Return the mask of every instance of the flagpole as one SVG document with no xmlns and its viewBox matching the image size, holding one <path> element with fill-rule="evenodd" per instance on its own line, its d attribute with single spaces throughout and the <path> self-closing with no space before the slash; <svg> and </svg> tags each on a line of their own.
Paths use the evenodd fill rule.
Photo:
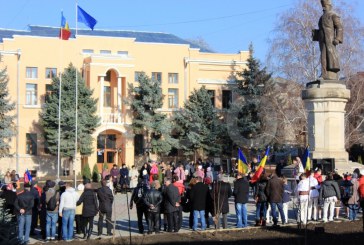
<svg viewBox="0 0 364 245">
<path fill-rule="evenodd" d="M 61 61 L 59 75 L 60 79 L 59 80 L 59 99 L 58 104 L 59 102 L 58 109 L 58 137 L 57 156 L 57 179 L 61 178 L 60 177 L 60 152 L 61 136 L 60 138 L 61 132 L 61 106 L 62 82 L 62 72 L 61 74 L 63 59 L 63 47 L 62 42 L 63 38 L 62 23 L 61 24 L 61 40 L 60 38 L 61 44 L 61 57 L 60 55 Z M 62 12 L 62 20 L 63 18 L 63 9 Z"/>
<path fill-rule="evenodd" d="M 76 182 L 76 167 L 75 167 L 77 163 L 77 155 L 78 131 L 77 133 L 78 129 L 78 76 L 77 67 L 75 67 L 76 71 L 75 91 L 75 153 L 73 166 L 75 183 L 74 183 L 76 188 L 77 183 Z M 78 27 L 78 8 L 77 10 L 78 5 L 77 0 L 76 1 L 76 30 L 75 41 L 77 41 Z"/>
</svg>

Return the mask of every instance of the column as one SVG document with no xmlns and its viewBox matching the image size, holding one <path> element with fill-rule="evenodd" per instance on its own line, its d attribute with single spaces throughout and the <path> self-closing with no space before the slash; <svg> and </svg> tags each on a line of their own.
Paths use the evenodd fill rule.
<svg viewBox="0 0 364 245">
<path fill-rule="evenodd" d="M 99 107 L 100 105 L 99 111 L 101 119 L 101 123 L 103 123 L 103 119 L 104 115 L 103 116 L 104 98 L 104 76 L 100 76 L 100 90 L 99 103 Z"/>
<path fill-rule="evenodd" d="M 118 111 L 117 109 L 118 115 L 118 123 L 121 123 L 122 106 L 122 79 L 123 78 L 119 77 L 117 79 L 117 99 Z"/>
</svg>

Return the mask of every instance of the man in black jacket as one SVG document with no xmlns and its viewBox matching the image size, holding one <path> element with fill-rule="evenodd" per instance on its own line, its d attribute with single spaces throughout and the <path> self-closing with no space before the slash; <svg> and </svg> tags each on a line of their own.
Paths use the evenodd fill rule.
<svg viewBox="0 0 364 245">
<path fill-rule="evenodd" d="M 220 217 L 222 213 L 222 225 L 223 229 L 227 229 L 227 215 L 229 212 L 229 203 L 228 199 L 231 197 L 232 193 L 231 187 L 229 183 L 224 182 L 222 178 L 222 175 L 219 175 L 218 180 L 213 183 L 212 188 L 213 210 L 213 214 L 215 219 L 219 219 L 217 220 L 216 221 L 216 228 L 220 230 Z"/>
<path fill-rule="evenodd" d="M 282 200 L 283 202 L 284 185 L 283 181 L 275 174 L 273 173 L 271 177 L 268 181 L 266 189 L 266 193 L 271 207 L 273 219 L 274 226 L 277 226 L 278 220 L 278 216 L 276 210 L 277 207 L 281 216 L 282 222 L 284 225 L 286 222 L 286 218 L 283 211 L 283 205 Z"/>
<path fill-rule="evenodd" d="M 163 200 L 163 198 L 161 192 L 155 189 L 156 188 L 156 184 L 154 181 L 151 185 L 151 189 L 146 195 L 144 199 L 145 204 L 148 209 L 148 223 L 149 229 L 148 234 L 152 234 L 154 230 L 156 232 L 154 233 L 159 233 L 160 210 L 160 206 Z"/>
<path fill-rule="evenodd" d="M 112 212 L 112 206 L 114 198 L 113 194 L 111 190 L 107 185 L 106 179 L 101 182 L 102 187 L 98 189 L 97 194 L 97 195 L 99 202 L 99 210 L 98 231 L 98 236 L 102 235 L 104 217 L 106 216 L 107 237 L 112 235 L 111 228 L 112 230 L 112 222 L 111 218 Z"/>
<path fill-rule="evenodd" d="M 206 205 L 207 195 L 208 197 L 209 191 L 208 186 L 203 183 L 202 184 L 202 179 L 201 177 L 197 177 L 197 182 L 192 188 L 190 194 L 193 213 L 194 222 L 193 223 L 193 230 L 196 231 L 197 229 L 199 216 L 200 216 L 201 222 L 201 229 L 204 230 L 206 229 L 205 215 Z"/>
<path fill-rule="evenodd" d="M 178 232 L 178 214 L 180 199 L 180 195 L 177 187 L 172 184 L 171 183 L 171 179 L 167 178 L 166 177 L 165 182 L 164 198 L 165 200 L 165 212 L 167 215 L 167 219 L 168 227 L 167 231 L 170 232 L 175 231 L 173 232 Z"/>
<path fill-rule="evenodd" d="M 144 203 L 143 199 L 145 195 L 146 191 L 146 187 L 143 184 L 143 179 L 139 178 L 138 180 L 138 184 L 136 188 L 134 188 L 131 198 L 130 203 L 130 209 L 134 208 L 133 207 L 133 203 L 137 204 L 136 205 L 138 224 L 139 233 L 142 234 L 144 233 L 143 216 L 144 213 L 145 220 L 148 222 L 147 217 L 147 210 Z"/>
<path fill-rule="evenodd" d="M 237 219 L 237 228 L 243 228 L 247 226 L 248 225 L 247 220 L 247 210 L 246 203 L 248 202 L 249 194 L 249 183 L 247 179 L 242 173 L 238 173 L 237 175 L 237 179 L 234 183 L 234 189 L 233 194 L 235 199 L 235 203 Z"/>
<path fill-rule="evenodd" d="M 23 244 L 28 244 L 29 242 L 29 237 L 32 219 L 32 209 L 34 205 L 34 197 L 32 193 L 30 191 L 31 185 L 25 182 L 24 187 L 24 191 L 18 195 L 16 200 L 15 201 L 14 205 L 16 212 L 18 220 L 18 224 L 19 228 L 18 233 L 18 237 L 19 241 Z"/>
</svg>

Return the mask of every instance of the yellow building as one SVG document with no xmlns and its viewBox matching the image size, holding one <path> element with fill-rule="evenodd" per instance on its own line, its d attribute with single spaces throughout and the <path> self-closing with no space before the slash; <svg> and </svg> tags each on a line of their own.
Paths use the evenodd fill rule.
<svg viewBox="0 0 364 245">
<path fill-rule="evenodd" d="M 130 111 L 124 102 L 128 94 L 128 83 L 134 83 L 139 72 L 144 71 L 148 76 L 161 80 L 162 88 L 165 99 L 162 112 L 169 113 L 181 107 L 192 91 L 204 85 L 214 96 L 213 101 L 217 109 L 227 107 L 232 97 L 231 87 L 234 83 L 228 79 L 234 71 L 244 69 L 249 52 L 245 51 L 234 54 L 219 54 L 199 47 L 171 34 L 146 32 L 94 30 L 79 30 L 76 39 L 74 29 L 69 40 L 58 39 L 59 28 L 36 26 L 30 26 L 28 31 L 23 31 L 0 29 L 0 53 L 2 57 L 0 68 L 7 67 L 11 100 L 17 103 L 17 115 L 18 134 L 11 142 L 13 157 L 0 159 L 0 170 L 15 169 L 21 174 L 27 169 L 37 170 L 38 175 L 54 175 L 57 171 L 57 159 L 46 152 L 42 135 L 42 129 L 39 125 L 39 115 L 50 87 L 52 78 L 71 63 L 82 73 L 88 87 L 94 90 L 93 96 L 98 99 L 98 114 L 101 119 L 100 127 L 95 131 L 93 145 L 94 153 L 87 158 L 90 165 L 97 163 L 122 164 L 133 165 L 136 160 L 135 155 L 141 153 L 142 149 L 135 149 L 134 144 L 142 139 L 135 137 L 131 128 L 131 119 Z M 60 168 L 61 174 L 65 170 L 80 171 L 83 159 L 77 159 L 75 166 L 63 159 Z"/>
</svg>

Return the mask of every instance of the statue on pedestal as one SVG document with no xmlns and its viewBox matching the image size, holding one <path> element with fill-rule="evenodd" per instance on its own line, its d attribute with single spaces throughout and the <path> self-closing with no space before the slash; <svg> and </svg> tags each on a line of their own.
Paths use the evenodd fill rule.
<svg viewBox="0 0 364 245">
<path fill-rule="evenodd" d="M 322 73 L 321 78 L 325 80 L 338 80 L 338 73 L 340 70 L 340 64 L 339 59 L 336 48 L 338 44 L 343 42 L 343 29 L 340 17 L 332 10 L 332 5 L 331 0 L 321 0 L 321 4 L 323 8 L 323 14 L 320 19 L 318 25 L 320 29 L 314 29 L 312 33 L 313 41 L 318 41 L 319 43 L 321 54 L 321 59 Z"/>
</svg>

